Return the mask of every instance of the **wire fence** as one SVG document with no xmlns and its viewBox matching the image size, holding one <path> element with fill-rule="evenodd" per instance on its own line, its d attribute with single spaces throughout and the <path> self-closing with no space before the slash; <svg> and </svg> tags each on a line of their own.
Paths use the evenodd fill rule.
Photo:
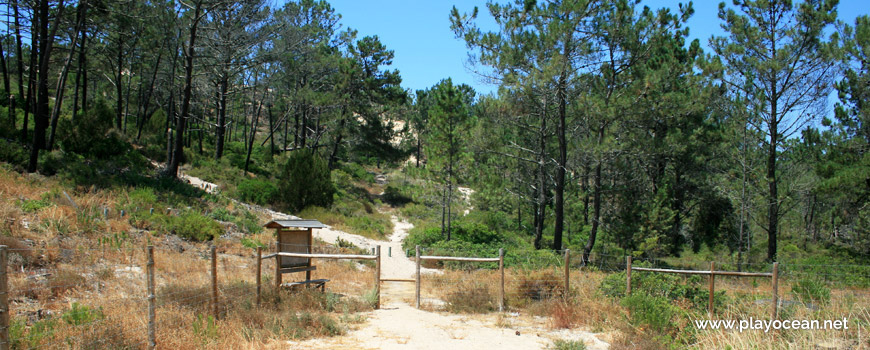
<svg viewBox="0 0 870 350">
<path fill-rule="evenodd" d="M 169 247 L 112 247 L 107 244 L 94 247 L 54 248 L 22 248 L 10 249 L 0 246 L 0 289 L 0 309 L 8 310 L 7 317 L 0 317 L 0 348 L 22 349 L 89 348 L 155 348 L 171 349 L 197 347 L 207 344 L 219 348 L 219 339 L 228 333 L 238 332 L 225 324 L 231 319 L 250 318 L 234 323 L 250 333 L 267 326 L 261 318 L 287 297 L 276 294 L 275 259 L 259 259 L 253 250 L 243 254 L 236 252 L 221 252 L 217 247 L 190 249 L 181 253 Z M 363 300 L 375 286 L 370 267 L 355 262 L 312 259 L 318 262 L 313 278 L 329 278 L 327 294 Z M 333 247 L 315 244 L 313 251 L 323 253 L 347 253 L 361 248 Z M 261 297 L 274 304 L 263 309 L 256 307 Z M 285 281 L 291 282 L 304 279 L 296 274 L 285 274 Z M 259 261 L 260 283 L 256 280 Z M 242 339 L 254 338 L 242 333 Z M 274 252 L 273 246 L 266 250 Z"/>
<path fill-rule="evenodd" d="M 219 247 L 188 249 L 182 253 L 161 245 L 150 250 L 128 245 L 98 244 L 90 246 L 0 249 L 0 306 L 9 318 L 0 317 L 0 345 L 17 349 L 82 348 L 190 348 L 191 340 L 210 343 L 232 331 L 217 324 L 231 318 L 247 317 L 253 320 L 236 330 L 245 339 L 254 339 L 255 326 L 270 328 L 269 309 L 256 308 L 260 298 L 280 302 L 281 297 L 271 293 L 276 289 L 276 259 L 259 259 L 253 251 L 222 251 Z M 472 251 L 460 249 L 420 248 L 421 256 L 461 257 L 478 259 L 471 261 L 421 260 L 420 297 L 422 307 L 466 312 L 511 311 L 562 298 L 582 298 L 625 289 L 626 256 L 594 252 L 584 259 L 582 253 L 573 251 L 517 252 L 505 251 L 500 264 L 498 251 Z M 870 265 L 822 265 L 781 263 L 779 267 L 781 318 L 814 311 L 835 315 L 869 315 L 870 295 L 866 284 L 870 277 Z M 378 277 L 372 278 L 377 264 L 372 260 L 343 260 L 325 257 L 311 259 L 317 268 L 306 272 L 309 279 L 327 279 L 328 295 L 364 300 L 379 292 Z M 723 314 L 766 316 L 772 299 L 770 278 L 744 278 L 716 276 L 716 311 Z M 637 271 L 633 276 L 637 290 L 697 304 L 702 311 L 709 295 L 705 294 L 706 276 L 671 276 Z M 312 245 L 280 246 L 327 256 L 373 256 L 372 247 L 316 242 Z M 709 262 L 688 262 L 671 259 L 634 258 L 634 266 L 709 271 Z M 741 264 L 742 271 L 772 272 L 772 264 Z M 714 261 L 717 270 L 736 271 L 735 263 Z M 285 283 L 304 279 L 298 274 L 286 274 Z M 273 243 L 260 248 L 268 253 L 280 250 Z M 329 297 L 316 302 L 330 303 Z M 292 307 L 306 308 L 301 303 Z"/>
<path fill-rule="evenodd" d="M 656 269 L 676 269 L 698 271 L 698 275 L 665 275 L 655 272 L 633 271 L 634 288 L 640 292 L 667 298 L 686 307 L 707 310 L 711 300 L 717 313 L 740 315 L 756 315 L 761 318 L 770 316 L 771 305 L 776 301 L 781 317 L 803 312 L 823 311 L 847 314 L 866 314 L 870 305 L 870 290 L 866 287 L 870 278 L 870 265 L 822 265 L 783 263 L 778 264 L 777 299 L 772 298 L 774 287 L 770 277 L 756 277 L 716 275 L 714 297 L 710 299 L 709 280 L 710 262 L 671 259 L 635 258 L 632 266 Z M 537 302 L 594 295 L 625 296 L 627 256 L 594 252 L 584 259 L 582 252 L 555 251 L 513 253 L 506 250 L 504 258 L 504 297 L 507 310 L 529 307 Z M 498 264 L 490 262 L 436 261 L 422 260 L 421 267 L 438 269 L 436 273 L 422 273 L 420 299 L 422 308 L 483 312 L 497 309 L 500 290 Z M 421 256 L 434 255 L 456 257 L 492 258 L 499 256 L 490 251 L 420 247 Z M 714 261 L 715 271 L 738 271 L 762 274 L 772 274 L 773 263 L 743 263 L 739 265 L 731 261 Z"/>
</svg>

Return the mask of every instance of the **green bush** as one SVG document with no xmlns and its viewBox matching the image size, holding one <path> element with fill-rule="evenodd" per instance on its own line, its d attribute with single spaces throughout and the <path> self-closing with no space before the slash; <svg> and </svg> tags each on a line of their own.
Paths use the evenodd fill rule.
<svg viewBox="0 0 870 350">
<path fill-rule="evenodd" d="M 264 205 L 273 202 L 274 199 L 278 191 L 278 187 L 271 182 L 255 179 L 247 179 L 239 183 L 237 188 L 237 192 L 240 200 L 253 203 L 260 205 Z"/>
<path fill-rule="evenodd" d="M 632 295 L 639 294 L 654 297 L 660 297 L 666 300 L 687 300 L 696 310 L 705 310 L 709 302 L 709 291 L 705 283 L 706 279 L 696 275 L 686 278 L 684 283 L 682 278 L 676 275 L 650 272 L 633 272 L 632 277 Z M 599 288 L 605 295 L 616 297 L 624 297 L 626 288 L 626 272 L 621 272 L 608 275 L 602 281 Z M 719 291 L 714 294 L 714 307 L 720 308 L 725 306 L 728 302 L 728 297 L 725 291 Z"/>
<path fill-rule="evenodd" d="M 821 281 L 811 278 L 802 278 L 792 285 L 791 293 L 800 300 L 807 302 L 813 302 L 825 304 L 830 300 L 830 289 Z"/>
<path fill-rule="evenodd" d="M 2 139 L 0 139 L 0 161 L 6 162 L 21 167 L 26 166 L 29 159 L 28 153 L 22 145 Z"/>
<path fill-rule="evenodd" d="M 363 181 L 367 183 L 374 183 L 375 179 L 374 174 L 370 173 L 361 165 L 357 163 L 350 162 L 342 163 L 340 170 L 350 175 L 352 178 Z"/>
<path fill-rule="evenodd" d="M 229 222 L 234 218 L 230 212 L 227 209 L 223 208 L 218 208 L 210 213 L 209 212 L 209 217 L 215 220 L 227 222 Z"/>
<path fill-rule="evenodd" d="M 186 213 L 179 216 L 172 216 L 166 217 L 167 221 L 165 227 L 166 231 L 170 232 L 179 236 L 179 237 L 196 241 L 208 241 L 218 237 L 223 233 L 223 229 L 221 225 L 211 219 L 196 213 Z"/>
<path fill-rule="evenodd" d="M 332 205 L 335 191 L 326 162 L 321 158 L 305 150 L 293 152 L 284 165 L 280 176 L 278 201 L 293 211 L 298 212 L 309 206 L 315 206 L 328 207 Z"/>
<path fill-rule="evenodd" d="M 403 194 L 398 188 L 391 186 L 387 186 L 384 191 L 382 198 L 383 202 L 395 207 L 398 206 L 402 206 L 412 201 L 410 197 Z"/>
<path fill-rule="evenodd" d="M 51 206 L 51 202 L 45 199 L 39 199 L 35 200 L 24 200 L 20 202 L 20 206 L 22 210 L 27 213 L 31 213 L 36 212 L 44 208 Z"/>
<path fill-rule="evenodd" d="M 65 312 L 61 317 L 66 323 L 75 326 L 87 324 L 103 319 L 105 316 L 100 308 L 93 308 L 73 302 L 71 309 Z"/>
<path fill-rule="evenodd" d="M 576 340 L 564 340 L 560 339 L 555 341 L 552 345 L 548 347 L 548 349 L 557 350 L 586 350 L 586 345 L 582 341 Z"/>
<path fill-rule="evenodd" d="M 667 332 L 672 326 L 672 320 L 677 312 L 676 308 L 670 304 L 670 301 L 664 297 L 652 296 L 641 293 L 636 293 L 622 299 L 622 305 L 629 309 L 631 322 L 636 325 L 646 325 L 660 332 Z"/>
<path fill-rule="evenodd" d="M 77 117 L 75 121 L 68 119 L 62 119 L 58 129 L 67 131 L 60 139 L 60 148 L 67 152 L 71 152 L 102 159 L 124 154 L 131 150 L 130 146 L 125 140 L 125 136 L 113 128 L 114 113 L 104 100 L 99 100 L 95 106 Z"/>
</svg>

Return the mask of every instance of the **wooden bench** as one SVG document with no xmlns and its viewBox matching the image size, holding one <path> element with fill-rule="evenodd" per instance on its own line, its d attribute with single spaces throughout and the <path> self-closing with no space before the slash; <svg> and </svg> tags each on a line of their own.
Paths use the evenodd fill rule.
<svg viewBox="0 0 870 350">
<path fill-rule="evenodd" d="M 311 280 L 295 282 L 287 283 L 282 284 L 282 287 L 290 289 L 294 289 L 298 286 L 305 286 L 315 288 L 320 288 L 323 293 L 325 290 L 325 284 L 330 281 L 327 279 L 314 279 L 316 280 Z"/>
</svg>

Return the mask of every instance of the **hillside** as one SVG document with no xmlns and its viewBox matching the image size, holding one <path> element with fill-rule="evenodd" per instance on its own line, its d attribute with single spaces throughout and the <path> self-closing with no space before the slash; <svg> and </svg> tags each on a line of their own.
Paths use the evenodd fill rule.
<svg viewBox="0 0 870 350">
<path fill-rule="evenodd" d="M 667 348 L 870 349 L 870 127 L 870 17 L 852 2 L 819 0 L 681 4 L 636 0 L 497 1 L 483 6 L 412 1 L 385 7 L 342 0 L 131 2 L 32 0 L 1 3 L 6 26 L 0 26 L 0 227 L 0 311 L 0 348 L 280 348 L 287 347 L 454 348 L 657 349 Z M 280 234 L 263 228 L 272 219 L 314 220 L 285 223 Z M 444 68 L 462 60 L 464 74 Z"/>
</svg>

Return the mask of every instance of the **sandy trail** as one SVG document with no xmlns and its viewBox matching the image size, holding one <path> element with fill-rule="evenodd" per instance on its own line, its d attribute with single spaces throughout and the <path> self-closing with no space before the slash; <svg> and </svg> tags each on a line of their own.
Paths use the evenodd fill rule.
<svg viewBox="0 0 870 350">
<path fill-rule="evenodd" d="M 598 338 L 607 336 L 579 330 L 551 330 L 545 318 L 507 314 L 463 315 L 419 310 L 411 306 L 414 299 L 414 283 L 404 282 L 382 282 L 381 290 L 382 308 L 366 313 L 367 320 L 343 336 L 311 339 L 299 342 L 288 341 L 275 344 L 278 348 L 303 349 L 423 349 L 478 350 L 484 348 L 512 350 L 545 349 L 558 339 L 582 341 L 589 350 L 608 350 L 610 345 Z M 336 230 L 330 227 L 314 231 L 316 237 L 326 242 L 333 243 L 339 238 L 367 249 L 382 245 L 382 279 L 414 279 L 416 264 L 406 256 L 401 246 L 413 225 L 392 215 L 394 230 L 388 241 L 380 241 Z M 265 214 L 272 219 L 298 219 L 297 217 L 258 206 L 234 201 L 250 210 Z M 218 191 L 218 185 L 181 173 L 180 177 L 193 185 L 212 193 Z M 473 190 L 464 187 L 461 191 L 467 201 Z M 439 270 L 422 268 L 421 273 L 440 273 Z"/>
<path fill-rule="evenodd" d="M 409 305 L 414 297 L 414 284 L 403 282 L 383 282 L 382 287 L 383 308 L 366 313 L 367 320 L 357 328 L 340 337 L 311 339 L 297 342 L 288 340 L 282 348 L 297 349 L 437 349 L 466 350 L 493 349 L 545 349 L 558 339 L 583 341 L 589 350 L 605 350 L 609 348 L 608 344 L 600 339 L 595 334 L 578 330 L 549 330 L 546 319 L 512 314 L 460 315 L 441 312 L 432 312 L 417 309 Z"/>
</svg>

